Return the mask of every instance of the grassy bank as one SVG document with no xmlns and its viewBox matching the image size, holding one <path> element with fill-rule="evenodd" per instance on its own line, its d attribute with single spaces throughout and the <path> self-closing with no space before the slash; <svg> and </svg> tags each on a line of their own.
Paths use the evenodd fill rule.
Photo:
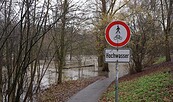
<svg viewBox="0 0 173 102">
<path fill-rule="evenodd" d="M 158 72 L 154 72 L 147 75 L 141 76 L 143 77 L 138 77 L 128 81 L 124 81 L 119 83 L 119 102 L 173 102 L 173 81 L 172 77 L 170 73 L 166 71 L 160 71 Z M 103 95 L 100 102 L 114 102 L 115 98 L 114 84 L 113 84 L 107 89 L 109 90 L 105 93 Z"/>
<path fill-rule="evenodd" d="M 160 57 L 158 57 L 154 64 L 158 64 L 162 63 L 166 61 L 166 57 L 164 56 Z"/>
</svg>

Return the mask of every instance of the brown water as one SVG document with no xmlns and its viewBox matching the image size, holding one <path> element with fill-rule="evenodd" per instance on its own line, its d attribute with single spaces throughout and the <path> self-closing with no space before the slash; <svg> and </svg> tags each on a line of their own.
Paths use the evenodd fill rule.
<svg viewBox="0 0 173 102">
<path fill-rule="evenodd" d="M 75 68 L 75 66 L 78 67 L 79 65 L 78 66 L 77 62 L 73 61 L 69 64 L 70 63 L 69 61 L 67 65 L 68 67 L 72 67 L 74 68 L 64 69 L 63 72 L 63 81 L 74 80 L 76 80 L 82 78 L 87 78 L 96 76 L 100 75 L 98 71 L 98 69 L 97 58 L 95 57 L 90 57 L 85 59 L 85 63 L 83 60 L 82 62 L 82 66 L 87 65 L 94 65 L 91 67 L 87 67 Z M 50 65 L 50 66 L 45 75 L 43 78 L 42 83 L 41 81 L 42 88 L 46 88 L 50 86 L 48 85 L 54 84 L 56 82 L 57 76 L 55 69 L 53 66 L 54 65 Z M 129 70 L 128 64 L 124 64 L 120 63 L 121 64 L 118 64 L 119 73 L 119 77 L 121 77 L 127 74 L 128 74 Z M 109 63 L 109 68 L 110 72 L 109 73 L 109 77 L 114 78 L 115 78 L 115 63 Z M 75 63 L 76 64 L 73 64 L 71 63 Z"/>
</svg>

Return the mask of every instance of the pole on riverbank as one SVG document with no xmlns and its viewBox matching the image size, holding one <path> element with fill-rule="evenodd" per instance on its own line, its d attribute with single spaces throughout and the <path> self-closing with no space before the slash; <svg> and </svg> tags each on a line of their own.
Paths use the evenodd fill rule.
<svg viewBox="0 0 173 102">
<path fill-rule="evenodd" d="M 130 27 L 128 27 L 128 26 L 125 22 L 121 21 L 112 21 L 112 22 L 108 24 L 105 30 L 105 38 L 109 45 L 111 45 L 111 46 L 116 48 L 114 49 L 105 49 L 105 62 L 107 63 L 111 63 L 116 62 L 116 72 L 115 89 L 115 102 L 118 102 L 118 63 L 126 63 L 130 62 L 130 49 L 120 49 L 120 50 L 118 49 L 126 45 L 130 40 Z"/>
<path fill-rule="evenodd" d="M 115 102 L 118 102 L 118 60 L 116 63 L 116 67 L 115 65 L 116 69 L 116 73 L 115 86 Z"/>
</svg>

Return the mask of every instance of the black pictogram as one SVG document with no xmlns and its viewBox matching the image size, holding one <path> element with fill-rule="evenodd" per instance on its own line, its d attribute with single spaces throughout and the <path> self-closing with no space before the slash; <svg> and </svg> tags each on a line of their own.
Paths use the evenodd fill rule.
<svg viewBox="0 0 173 102">
<path fill-rule="evenodd" d="M 117 26 L 116 31 L 116 33 L 120 33 L 120 28 L 121 27 Z"/>
<path fill-rule="evenodd" d="M 114 36 L 114 40 L 122 40 L 122 37 L 119 35 L 120 34 L 120 28 L 118 25 L 116 29 L 116 34 L 117 34 L 115 37 Z M 117 33 L 119 33 L 118 35 Z"/>
<path fill-rule="evenodd" d="M 114 38 L 114 40 L 122 40 L 122 37 L 120 35 L 116 35 Z"/>
</svg>

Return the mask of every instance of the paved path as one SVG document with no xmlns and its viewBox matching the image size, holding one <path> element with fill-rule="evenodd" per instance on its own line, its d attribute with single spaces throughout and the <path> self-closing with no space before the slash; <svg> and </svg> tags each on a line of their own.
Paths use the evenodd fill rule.
<svg viewBox="0 0 173 102">
<path fill-rule="evenodd" d="M 102 94 L 107 88 L 115 79 L 113 78 L 104 78 L 106 79 L 101 79 L 97 81 L 92 84 L 91 84 L 82 90 L 80 91 L 69 99 L 67 102 L 98 102 L 99 99 Z"/>
</svg>

